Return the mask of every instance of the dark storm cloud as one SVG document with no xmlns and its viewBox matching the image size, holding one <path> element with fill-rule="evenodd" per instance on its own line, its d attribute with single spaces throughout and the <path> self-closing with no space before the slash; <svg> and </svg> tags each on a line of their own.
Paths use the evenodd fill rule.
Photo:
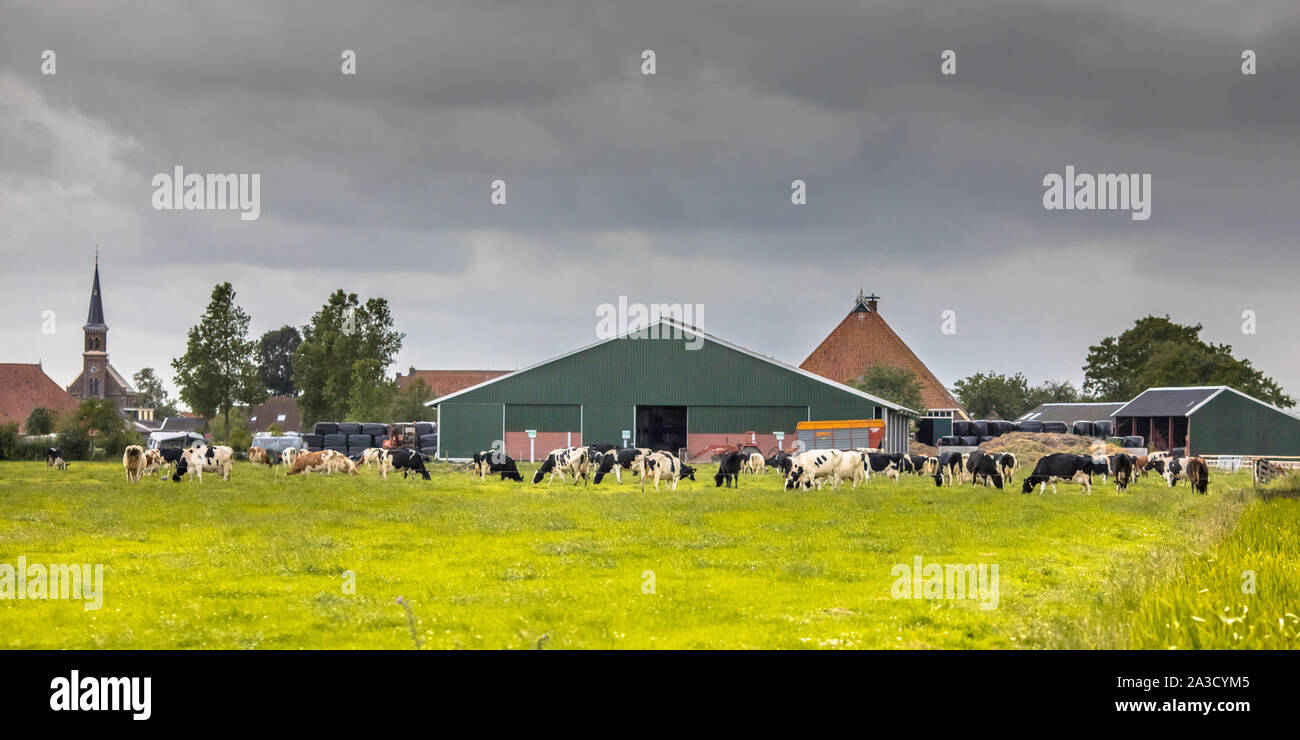
<svg viewBox="0 0 1300 740">
<path fill-rule="evenodd" d="M 96 241 L 122 261 L 118 290 L 145 289 L 196 305 L 174 322 L 178 338 L 214 281 L 236 275 L 260 284 L 262 272 L 328 275 L 313 301 L 240 294 L 302 324 L 337 277 L 384 294 L 416 320 L 405 354 L 413 362 L 477 366 L 535 360 L 588 341 L 593 304 L 624 294 L 709 304 L 712 330 L 796 363 L 838 321 L 859 285 L 887 294 L 887 317 L 912 327 L 906 337 L 947 383 L 987 367 L 1076 380 L 1086 343 L 1122 329 L 1142 311 L 1213 326 L 1227 342 L 1244 307 L 1275 317 L 1293 313 L 1288 290 L 1293 272 L 1300 120 L 1300 12 L 1293 2 L 554 2 L 475 2 L 129 4 L 1 2 L 0 70 L 15 93 L 0 101 L 0 183 L 8 188 L 0 246 L 11 255 L 38 239 L 79 267 Z M 1042 210 L 1042 177 L 1069 164 L 1089 172 L 1150 172 L 1155 183 L 1151 221 L 1134 223 L 1125 213 L 1061 213 Z M 158 212 L 150 208 L 151 176 L 179 164 L 194 172 L 261 172 L 262 219 L 244 223 L 231 213 Z M 563 342 L 521 338 L 506 352 L 448 328 L 489 311 L 519 322 L 510 301 L 527 301 L 530 322 L 571 326 Z M 1044 310 L 1020 327 L 1043 352 L 1031 358 L 999 355 L 980 344 L 977 332 L 1007 324 L 1032 296 Z M 1238 336 L 1235 343 L 1295 389 L 1300 380 L 1290 343 Z M 942 307 L 973 318 L 961 342 L 936 334 Z M 1075 326 L 1077 292 L 1088 291 L 1085 336 L 1057 337 L 1051 324 Z M 586 271 L 576 280 L 538 277 L 575 259 Z M 509 205 L 488 205 L 489 182 L 507 180 Z M 39 75 L 40 51 L 58 51 L 58 76 Z M 341 50 L 357 50 L 359 75 L 339 75 Z M 1240 75 L 1240 52 L 1258 51 L 1260 75 Z M 807 180 L 809 204 L 790 206 L 790 182 Z M 939 52 L 956 50 L 958 75 L 939 75 Z M 722 265 L 739 271 L 731 284 L 692 268 Z M 658 75 L 640 75 L 640 51 L 657 52 Z M 164 365 L 180 348 L 150 349 L 144 364 Z M 41 261 L 18 256 L 6 283 Z M 671 264 L 676 279 L 653 277 L 655 258 Z M 772 311 L 775 299 L 797 304 L 798 311 Z M 746 334 L 759 313 L 769 330 Z M 164 284 L 141 271 L 166 267 Z M 221 270 L 183 270 L 201 260 Z M 80 284 L 64 300 L 80 303 Z"/>
</svg>

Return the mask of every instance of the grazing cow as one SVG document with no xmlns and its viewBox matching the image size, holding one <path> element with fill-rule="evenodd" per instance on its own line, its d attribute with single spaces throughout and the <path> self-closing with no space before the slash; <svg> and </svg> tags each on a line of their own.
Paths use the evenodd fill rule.
<svg viewBox="0 0 1300 740">
<path fill-rule="evenodd" d="M 481 480 L 485 480 L 487 473 L 496 472 L 492 470 L 494 460 L 498 463 L 503 463 L 507 456 L 505 454 L 503 450 L 491 449 L 493 450 L 482 450 L 472 456 L 472 468 L 473 474 L 478 475 Z"/>
<path fill-rule="evenodd" d="M 144 475 L 148 476 L 152 476 L 160 471 L 164 464 L 163 458 L 160 452 L 154 449 L 145 450 L 145 462 Z"/>
<path fill-rule="evenodd" d="M 999 453 L 994 456 L 996 462 L 1006 484 L 1011 484 L 1013 481 L 1013 475 L 1018 467 L 1018 460 L 1014 453 L 1006 452 L 1008 453 Z"/>
<path fill-rule="evenodd" d="M 301 474 L 305 476 L 311 473 L 328 473 L 328 450 L 321 450 L 313 452 L 304 451 L 294 456 L 293 461 L 286 475 L 296 475 Z"/>
<path fill-rule="evenodd" d="M 815 485 L 819 490 L 824 481 L 833 481 L 843 453 L 839 449 L 806 450 L 795 457 L 790 471 L 785 479 L 785 490 L 797 488 L 808 489 Z"/>
<path fill-rule="evenodd" d="M 1003 487 L 1003 477 L 993 456 L 977 448 L 968 455 L 965 461 L 965 468 L 970 477 L 972 485 L 978 485 L 982 483 L 987 488 L 990 484 L 1001 491 Z"/>
<path fill-rule="evenodd" d="M 256 446 L 248 447 L 247 453 L 250 464 L 261 464 L 270 467 L 274 464 L 271 456 L 266 449 Z"/>
<path fill-rule="evenodd" d="M 424 480 L 431 480 L 430 474 L 425 466 L 422 455 L 414 450 L 406 448 L 397 448 L 388 450 L 381 450 L 377 464 L 380 476 L 386 481 L 389 472 L 402 471 L 404 480 L 411 473 L 419 474 Z M 516 470 L 515 475 L 517 480 L 523 480 Z"/>
<path fill-rule="evenodd" d="M 895 483 L 899 483 L 899 474 L 898 459 L 902 456 L 860 449 L 858 451 L 864 455 L 870 469 L 870 473 L 882 474 L 886 477 L 892 479 Z"/>
<path fill-rule="evenodd" d="M 839 465 L 835 470 L 832 482 L 832 489 L 838 488 L 841 481 L 847 479 L 852 481 L 852 487 L 856 488 L 860 481 L 865 485 L 869 480 L 865 455 L 855 450 L 842 452 Z"/>
<path fill-rule="evenodd" d="M 1108 461 L 1110 470 L 1116 481 L 1117 493 L 1121 493 L 1125 492 L 1132 478 L 1134 467 L 1134 457 L 1130 455 L 1122 453 L 1111 454 Z"/>
<path fill-rule="evenodd" d="M 196 476 L 201 483 L 203 471 L 216 472 L 224 480 L 228 481 L 233 469 L 233 449 L 228 446 L 200 444 L 182 451 L 182 462 L 178 462 L 176 472 L 173 476 L 173 480 L 180 480 L 180 476 L 187 473 L 192 481 Z"/>
<path fill-rule="evenodd" d="M 1135 457 L 1134 470 L 1136 476 L 1145 477 L 1148 475 L 1148 470 L 1149 458 L 1145 456 Z"/>
<path fill-rule="evenodd" d="M 499 474 L 501 480 L 511 480 L 522 483 L 523 479 L 518 469 L 516 461 L 507 455 L 499 454 L 494 456 L 490 454 L 487 460 L 480 464 L 481 475 L 484 479 L 487 474 Z"/>
<path fill-rule="evenodd" d="M 548 481 L 548 486 L 557 475 L 563 480 L 566 474 L 571 475 L 574 479 L 574 486 L 581 479 L 586 486 L 589 467 L 588 449 L 584 447 L 554 449 L 536 472 L 533 479 L 533 484 L 538 484 L 546 474 L 550 474 Z"/>
<path fill-rule="evenodd" d="M 640 469 L 642 459 L 653 452 L 647 448 L 626 447 L 606 451 L 598 458 L 591 461 L 596 468 L 592 483 L 598 484 L 611 472 L 615 475 L 617 482 L 621 484 L 621 471 L 626 470 L 635 472 Z"/>
<path fill-rule="evenodd" d="M 715 487 L 721 487 L 725 482 L 728 487 L 738 487 L 741 470 L 747 458 L 741 452 L 728 452 L 722 454 L 719 464 L 719 468 L 715 478 Z"/>
<path fill-rule="evenodd" d="M 1031 475 L 1025 478 L 1022 488 L 1022 493 L 1031 493 L 1035 485 L 1040 485 L 1040 493 L 1045 493 L 1045 489 L 1048 484 L 1052 485 L 1054 493 L 1057 493 L 1056 482 L 1076 482 L 1082 485 L 1085 493 L 1091 493 L 1091 478 L 1087 471 L 1091 465 L 1091 457 L 1066 453 L 1053 453 L 1042 457 L 1038 460 Z"/>
<path fill-rule="evenodd" d="M 765 466 L 773 468 L 780 471 L 783 476 L 788 476 L 793 463 L 793 458 L 787 452 L 779 451 L 770 457 L 765 459 Z"/>
<path fill-rule="evenodd" d="M 68 466 L 62 449 L 58 447 L 51 447 L 47 449 L 47 468 L 53 467 L 62 470 L 66 470 Z"/>
<path fill-rule="evenodd" d="M 1209 469 L 1207 463 L 1200 457 L 1185 458 L 1186 462 L 1184 470 L 1190 484 L 1195 491 L 1202 494 L 1208 494 L 1209 474 Z"/>
<path fill-rule="evenodd" d="M 928 467 L 930 458 L 924 455 L 906 455 L 910 466 L 909 471 L 917 475 L 924 475 L 928 474 Z"/>
<path fill-rule="evenodd" d="M 370 469 L 372 464 L 378 465 L 383 448 L 373 448 L 366 448 L 361 454 L 359 464 L 364 465 L 365 469 Z"/>
<path fill-rule="evenodd" d="M 334 473 L 345 473 L 353 476 L 358 475 L 358 470 L 356 462 L 351 459 L 346 455 L 332 450 L 325 450 L 326 453 L 331 453 L 326 455 L 326 472 L 331 474 Z"/>
<path fill-rule="evenodd" d="M 952 486 L 955 482 L 960 482 L 964 463 L 961 453 L 950 451 L 944 451 L 938 456 L 933 477 L 937 486 Z"/>
<path fill-rule="evenodd" d="M 280 463 L 286 471 L 292 468 L 297 457 L 305 452 L 292 447 L 288 447 L 280 453 Z"/>
<path fill-rule="evenodd" d="M 146 464 L 144 449 L 139 445 L 130 445 L 125 448 L 123 459 L 123 464 L 127 480 L 131 482 L 138 482 L 144 473 Z"/>
<path fill-rule="evenodd" d="M 684 477 L 694 480 L 694 469 L 689 466 L 683 465 L 678 458 L 670 453 L 661 451 L 652 453 L 642 458 L 640 474 L 641 478 L 641 490 L 644 491 L 647 480 L 653 478 L 655 490 L 658 491 L 659 482 L 663 480 L 671 485 L 671 489 L 675 491 L 679 480 Z"/>
<path fill-rule="evenodd" d="M 755 452 L 751 452 L 745 462 L 745 470 L 752 474 L 765 475 L 766 471 L 766 462 L 761 453 Z"/>
<path fill-rule="evenodd" d="M 1165 479 L 1170 487 L 1174 487 L 1179 480 L 1186 478 L 1190 479 L 1189 473 L 1192 460 L 1200 460 L 1200 458 L 1188 457 L 1179 457 L 1177 458 L 1168 458 L 1164 463 L 1163 467 L 1157 466 L 1157 469 Z M 1208 471 L 1206 474 L 1206 480 L 1208 485 Z M 1204 465 L 1203 461 L 1200 462 Z"/>
</svg>

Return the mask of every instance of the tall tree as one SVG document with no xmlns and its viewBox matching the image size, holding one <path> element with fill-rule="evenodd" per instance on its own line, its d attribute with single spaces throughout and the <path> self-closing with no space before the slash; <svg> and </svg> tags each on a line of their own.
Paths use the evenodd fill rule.
<svg viewBox="0 0 1300 740">
<path fill-rule="evenodd" d="M 260 381 L 270 394 L 274 395 L 291 396 L 295 395 L 293 367 L 293 357 L 302 340 L 301 335 L 296 327 L 287 325 L 267 332 L 258 340 L 258 373 Z"/>
<path fill-rule="evenodd" d="M 357 413 L 374 413 L 372 406 L 382 394 L 379 388 L 366 389 L 366 384 L 377 385 L 388 382 L 384 376 L 400 349 L 405 335 L 395 330 L 392 315 L 386 299 L 370 298 L 363 305 L 356 295 L 337 289 L 302 331 L 302 341 L 294 355 L 295 384 L 301 391 L 298 402 L 305 423 L 351 418 L 357 415 L 350 413 L 353 400 L 358 404 Z"/>
<path fill-rule="evenodd" d="M 235 302 L 235 291 L 229 282 L 214 286 L 210 302 L 199 323 L 188 331 L 186 353 L 172 362 L 181 399 L 195 412 L 207 418 L 219 413 L 224 417 L 224 437 L 228 439 L 230 434 L 230 411 L 237 404 L 253 405 L 265 401 L 265 392 L 258 378 L 255 357 L 256 342 L 248 338 L 249 316 Z"/>
<path fill-rule="evenodd" d="M 177 415 L 178 411 L 169 396 L 161 380 L 156 375 L 153 368 L 143 368 L 132 376 L 137 392 L 137 405 L 142 408 L 153 408 L 155 417 L 160 419 Z"/>
<path fill-rule="evenodd" d="M 1072 403 L 1081 400 L 1078 392 L 1069 381 L 1047 381 L 1037 386 L 1031 386 L 1023 374 L 1008 375 L 990 372 L 978 373 L 958 381 L 954 387 L 954 392 L 973 418 L 988 417 L 994 410 L 1004 419 L 1015 419 L 1042 403 Z"/>
<path fill-rule="evenodd" d="M 1168 317 L 1147 316 L 1135 321 L 1134 326 L 1115 337 L 1107 337 L 1089 348 L 1083 392 L 1103 400 L 1121 401 L 1131 399 L 1149 387 L 1201 385 L 1227 385 L 1250 395 L 1283 407 L 1295 406 L 1295 402 L 1273 379 L 1265 376 L 1249 360 L 1233 357 L 1231 345 L 1205 343 L 1198 337 L 1203 325 L 1178 325 Z"/>
<path fill-rule="evenodd" d="M 924 404 L 921 394 L 921 387 L 913 372 L 905 368 L 899 368 L 876 364 L 860 377 L 850 382 L 850 385 L 868 393 L 917 411 L 924 411 Z"/>
</svg>

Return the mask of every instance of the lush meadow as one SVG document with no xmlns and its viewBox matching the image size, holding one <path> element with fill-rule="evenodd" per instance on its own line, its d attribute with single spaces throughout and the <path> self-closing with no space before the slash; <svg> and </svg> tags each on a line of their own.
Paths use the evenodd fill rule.
<svg viewBox="0 0 1300 740">
<path fill-rule="evenodd" d="M 777 474 L 744 477 L 738 490 L 714 488 L 708 464 L 676 491 L 641 492 L 636 477 L 594 486 L 482 481 L 446 465 L 433 466 L 433 481 L 376 475 L 291 478 L 240 462 L 231 481 L 126 483 L 119 464 L 75 462 L 67 472 L 50 471 L 41 463 L 0 463 L 0 562 L 104 564 L 104 606 L 91 611 L 75 600 L 0 600 L 0 646 L 72 648 L 829 648 L 1282 647 L 1296 645 L 1297 501 L 1256 501 L 1247 473 L 1213 475 L 1210 496 L 1145 478 L 1120 496 L 1099 481 L 1090 497 L 1068 483 L 1054 496 L 969 487 L 936 488 L 930 479 L 907 476 L 898 484 L 881 479 L 856 489 L 786 493 Z M 914 566 L 917 556 L 926 564 L 979 564 L 998 567 L 996 598 L 897 598 L 898 565 Z M 1241 593 L 1242 571 L 1257 572 L 1256 594 Z"/>
</svg>

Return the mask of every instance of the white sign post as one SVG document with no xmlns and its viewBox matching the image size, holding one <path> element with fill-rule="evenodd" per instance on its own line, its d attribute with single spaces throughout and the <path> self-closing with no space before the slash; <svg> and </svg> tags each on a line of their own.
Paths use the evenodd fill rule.
<svg viewBox="0 0 1300 740">
<path fill-rule="evenodd" d="M 531 463 L 535 462 L 535 441 L 537 430 L 525 430 L 530 440 L 530 445 L 529 462 Z"/>
</svg>

